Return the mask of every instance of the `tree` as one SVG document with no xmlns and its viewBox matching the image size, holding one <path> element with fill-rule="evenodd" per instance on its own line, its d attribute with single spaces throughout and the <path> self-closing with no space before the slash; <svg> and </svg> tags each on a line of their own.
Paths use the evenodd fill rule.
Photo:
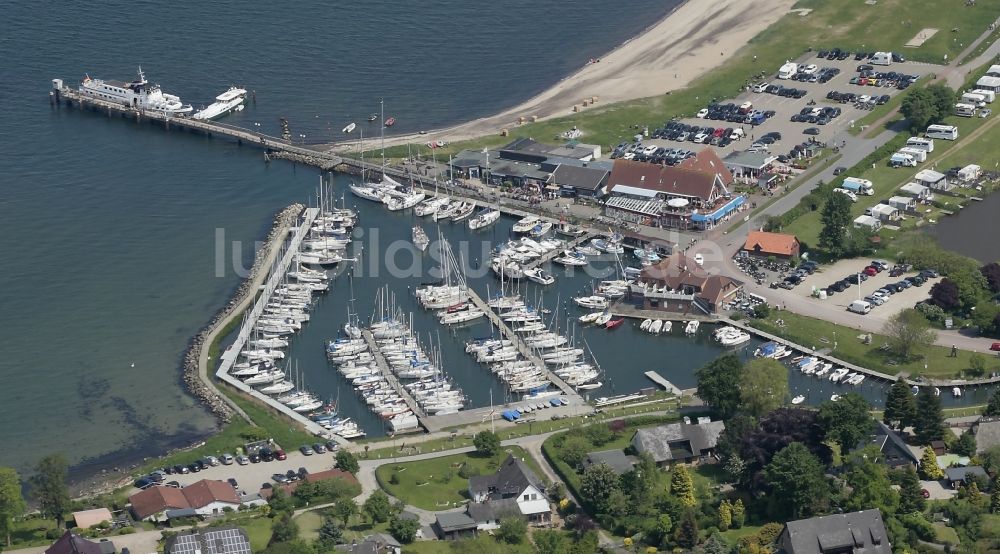
<svg viewBox="0 0 1000 554">
<path fill-rule="evenodd" d="M 933 441 L 942 440 L 946 432 L 940 396 L 935 395 L 931 387 L 922 387 L 917 397 L 917 412 L 914 423 L 914 430 L 916 438 L 918 444 L 926 445 Z"/>
<path fill-rule="evenodd" d="M 956 100 L 956 95 L 954 90 L 947 86 L 940 84 L 931 84 L 926 87 L 926 91 L 933 108 L 933 114 L 929 123 L 939 123 L 946 117 L 952 114 Z"/>
<path fill-rule="evenodd" d="M 835 257 L 840 257 L 843 253 L 847 242 L 848 230 L 851 220 L 850 210 L 851 204 L 850 199 L 844 194 L 830 194 L 825 202 L 821 215 L 822 228 L 819 237 L 819 246 Z"/>
<path fill-rule="evenodd" d="M 767 303 L 763 303 L 757 305 L 753 307 L 753 314 L 754 318 L 759 319 L 767 319 L 770 315 L 770 307 Z"/>
<path fill-rule="evenodd" d="M 6 545 L 11 547 L 11 537 L 13 521 L 24 513 L 26 509 L 26 503 L 22 496 L 20 477 L 14 469 L 6 467 L 0 467 L 0 536 L 4 536 Z"/>
<path fill-rule="evenodd" d="M 392 515 L 392 507 L 387 495 L 382 490 L 375 490 L 364 502 L 362 507 L 365 512 L 373 523 L 382 523 L 388 521 Z"/>
<path fill-rule="evenodd" d="M 591 443 L 583 437 L 576 434 L 569 434 L 563 441 L 558 450 L 560 458 L 568 464 L 571 468 L 575 468 L 579 467 L 591 449 Z"/>
<path fill-rule="evenodd" d="M 294 541 L 298 536 L 299 530 L 298 525 L 292 520 L 292 512 L 286 511 L 279 514 L 272 522 L 272 534 L 268 545 L 278 543 Z"/>
<path fill-rule="evenodd" d="M 473 441 L 477 452 L 485 456 L 491 457 L 500 452 L 501 447 L 499 438 L 495 433 L 485 430 L 476 434 Z"/>
<path fill-rule="evenodd" d="M 692 509 L 686 509 L 682 517 L 680 523 L 676 529 L 674 539 L 681 546 L 687 548 L 692 548 L 697 545 L 699 537 L 698 528 L 694 513 Z"/>
<path fill-rule="evenodd" d="M 729 353 L 715 359 L 696 371 L 698 397 L 715 410 L 720 417 L 727 420 L 739 410 L 740 404 L 740 377 L 743 365 L 736 353 Z"/>
<path fill-rule="evenodd" d="M 956 442 L 952 446 L 951 450 L 955 453 L 961 456 L 973 457 L 976 454 L 977 446 L 975 437 L 970 428 L 965 431 L 961 434 Z"/>
<path fill-rule="evenodd" d="M 1000 263 L 992 262 L 981 267 L 980 271 L 985 279 L 990 290 L 994 293 L 1000 293 Z"/>
<path fill-rule="evenodd" d="M 817 422 L 823 431 L 826 440 L 831 440 L 839 445 L 842 452 L 846 452 L 858 445 L 861 440 L 871 434 L 873 426 L 869 403 L 858 393 L 846 393 L 838 402 L 828 401 L 821 404 L 817 418 Z"/>
<path fill-rule="evenodd" d="M 335 457 L 336 467 L 344 471 L 350 472 L 352 474 L 357 474 L 360 469 L 359 463 L 353 453 L 343 449 L 338 451 Z"/>
<path fill-rule="evenodd" d="M 747 463 L 747 470 L 742 484 L 755 493 L 762 493 L 768 490 L 767 482 L 763 474 L 764 469 L 771 461 L 775 454 L 792 443 L 799 442 L 826 465 L 832 461 L 832 453 L 829 446 L 823 442 L 823 435 L 817 422 L 818 411 L 789 407 L 776 410 L 761 419 L 757 428 L 742 435 L 740 445 L 740 455 Z"/>
<path fill-rule="evenodd" d="M 736 501 L 733 505 L 732 512 L 732 526 L 737 529 L 742 528 L 745 521 L 745 507 L 742 499 L 738 497 Z"/>
<path fill-rule="evenodd" d="M 343 498 L 338 500 L 333 507 L 333 513 L 343 522 L 343 526 L 346 527 L 349 523 L 350 517 L 358 513 L 359 509 L 357 503 L 351 498 Z"/>
<path fill-rule="evenodd" d="M 537 554 L 567 554 L 568 546 L 565 535 L 561 531 L 547 529 L 539 530 L 532 533 L 532 539 L 534 543 Z"/>
<path fill-rule="evenodd" d="M 956 282 L 946 277 L 931 287 L 929 302 L 941 308 L 946 312 L 952 312 L 958 308 L 961 304 L 960 291 Z"/>
<path fill-rule="evenodd" d="M 702 554 L 730 554 L 732 550 L 732 547 L 722 539 L 720 533 L 713 533 L 702 546 Z"/>
<path fill-rule="evenodd" d="M 916 310 L 912 308 L 908 308 L 893 315 L 887 320 L 883 328 L 883 332 L 887 337 L 890 347 L 903 361 L 907 360 L 914 354 L 918 347 L 933 343 L 936 337 L 935 332 L 930 328 L 930 324 L 926 318 Z"/>
<path fill-rule="evenodd" d="M 56 521 L 57 527 L 61 528 L 64 522 L 64 514 L 69 511 L 71 502 L 66 482 L 68 470 L 68 465 L 62 454 L 51 454 L 41 459 L 36 466 L 35 474 L 30 480 L 32 494 L 39 504 L 39 509 L 42 515 Z"/>
<path fill-rule="evenodd" d="M 764 475 L 771 489 L 775 512 L 784 516 L 790 516 L 783 519 L 797 519 L 809 516 L 817 512 L 829 493 L 829 488 L 824 475 L 824 465 L 803 444 L 794 442 L 776 454 L 765 470 Z"/>
<path fill-rule="evenodd" d="M 740 376 L 740 395 L 743 411 L 757 418 L 774 410 L 783 404 L 788 394 L 788 368 L 776 360 L 768 358 L 758 358 L 748 363 Z"/>
<path fill-rule="evenodd" d="M 990 505 L 990 513 L 996 514 L 1000 512 L 1000 480 L 995 479 L 991 486 Z"/>
<path fill-rule="evenodd" d="M 580 489 L 584 499 L 591 503 L 596 508 L 598 512 L 603 513 L 607 507 L 607 503 L 613 491 L 618 490 L 619 482 L 618 475 L 609 467 L 604 463 L 600 464 L 592 465 L 585 469 L 581 479 L 581 485 Z"/>
<path fill-rule="evenodd" d="M 649 521 L 644 531 L 644 537 L 647 543 L 666 549 L 665 547 L 669 541 L 673 527 L 673 521 L 669 514 L 664 513 Z"/>
<path fill-rule="evenodd" d="M 390 521 L 388 529 L 389 533 L 402 544 L 408 544 L 413 542 L 420 527 L 420 523 L 416 520 L 397 517 L 393 517 Z"/>
<path fill-rule="evenodd" d="M 318 541 L 325 551 L 332 551 L 337 544 L 343 543 L 343 532 L 336 524 L 333 518 L 326 516 L 318 532 Z"/>
<path fill-rule="evenodd" d="M 883 422 L 891 428 L 901 430 L 906 427 L 912 425 L 916 414 L 916 402 L 904 377 L 900 376 L 891 386 L 886 399 L 885 409 L 883 417 Z M 997 408 L 1000 409 L 1000 403 Z"/>
<path fill-rule="evenodd" d="M 922 489 L 916 470 L 912 466 L 908 465 L 901 473 L 899 481 L 900 489 L 899 493 L 900 497 L 899 506 L 897 512 L 903 514 L 917 512 L 923 512 L 926 507 L 926 500 L 923 496 Z"/>
<path fill-rule="evenodd" d="M 924 130 L 930 122 L 937 117 L 937 109 L 931 96 L 925 88 L 917 88 L 911 90 L 903 99 L 900 106 L 900 113 L 902 113 L 909 123 L 910 131 L 917 132 Z"/>
<path fill-rule="evenodd" d="M 856 511 L 876 508 L 881 510 L 885 513 L 893 513 L 899 501 L 899 494 L 893 489 L 886 466 L 878 460 L 882 456 L 878 448 L 873 445 L 869 445 L 848 455 L 847 469 L 844 475 L 844 480 L 851 489 L 851 494 L 846 500 L 845 507 L 851 511 Z"/>
<path fill-rule="evenodd" d="M 312 545 L 300 539 L 296 539 L 288 542 L 279 542 L 268 545 L 264 550 L 260 551 L 263 554 L 317 554 Z"/>
<path fill-rule="evenodd" d="M 723 500 L 718 507 L 718 519 L 719 523 L 718 527 L 720 531 L 727 531 L 732 525 L 732 507 L 728 500 Z"/>
<path fill-rule="evenodd" d="M 680 500 L 681 504 L 687 507 L 694 507 L 697 503 L 693 480 L 685 465 L 678 465 L 671 471 L 671 493 Z"/>
<path fill-rule="evenodd" d="M 932 480 L 938 480 L 944 478 L 944 471 L 938 466 L 936 454 L 933 449 L 928 446 L 924 450 L 920 462 L 920 470 L 925 479 Z"/>
<path fill-rule="evenodd" d="M 527 524 L 525 520 L 520 517 L 515 516 L 502 519 L 496 533 L 497 539 L 507 544 L 519 544 L 523 541 L 527 533 Z"/>
<path fill-rule="evenodd" d="M 986 407 L 984 412 L 984 416 L 991 417 L 1000 416 L 1000 390 L 996 390 L 991 397 Z"/>
</svg>

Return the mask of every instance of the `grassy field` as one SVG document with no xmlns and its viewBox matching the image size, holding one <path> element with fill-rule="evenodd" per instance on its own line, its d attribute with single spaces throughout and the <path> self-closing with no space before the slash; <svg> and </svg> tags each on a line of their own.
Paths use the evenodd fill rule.
<svg viewBox="0 0 1000 554">
<path fill-rule="evenodd" d="M 486 475 L 496 471 L 509 454 L 522 459 L 541 477 L 543 476 L 536 461 L 519 447 L 505 447 L 503 451 L 494 457 L 482 457 L 474 453 L 460 454 L 425 460 L 394 464 L 386 464 L 376 469 L 376 476 L 381 487 L 393 496 L 410 505 L 429 510 L 440 510 L 452 508 L 468 500 L 468 479 L 459 475 L 463 468 L 475 475 Z M 399 483 L 391 483 L 394 474 Z"/>
<path fill-rule="evenodd" d="M 239 526 L 246 531 L 250 542 L 252 551 L 261 551 L 266 547 L 271 537 L 271 519 L 267 517 L 258 517 L 241 522 Z"/>
<path fill-rule="evenodd" d="M 295 517 L 294 521 L 298 527 L 300 538 L 310 541 L 316 540 L 324 520 L 327 515 L 333 516 L 329 509 L 307 511 Z M 360 541 L 366 536 L 376 532 L 388 533 L 388 523 L 371 524 L 364 516 L 358 514 L 351 517 L 348 525 L 343 531 L 345 542 Z M 334 518 L 339 526 L 340 520 Z"/>
<path fill-rule="evenodd" d="M 925 347 L 921 354 L 926 354 L 927 369 L 924 370 L 924 357 L 901 364 L 896 362 L 893 356 L 880 347 L 886 343 L 886 336 L 873 334 L 872 344 L 866 345 L 856 337 L 860 334 L 858 330 L 782 310 L 781 317 L 785 323 L 785 327 L 778 327 L 771 318 L 767 320 L 753 320 L 748 323 L 754 327 L 803 345 L 819 345 L 832 346 L 836 336 L 837 348 L 830 354 L 851 363 L 890 375 L 905 372 L 912 377 L 919 375 L 936 378 L 959 378 L 962 371 L 970 367 L 970 352 L 960 350 L 957 357 L 950 357 L 950 349 L 938 346 Z M 997 370 L 995 359 L 987 358 L 987 373 Z"/>
<path fill-rule="evenodd" d="M 972 140 L 961 139 L 954 144 L 941 140 L 935 141 L 935 151 L 928 156 L 927 161 L 914 168 L 891 168 L 886 162 L 878 163 L 858 173 L 852 172 L 839 177 L 857 177 L 870 180 L 874 184 L 875 192 L 874 196 L 860 196 L 857 202 L 851 205 L 851 218 L 864 214 L 866 209 L 894 195 L 900 187 L 910 181 L 919 170 L 932 167 L 945 168 L 958 164 L 960 152 L 967 151 L 967 154 L 961 154 L 962 159 L 997 160 L 997 155 L 990 150 L 991 142 L 986 136 L 995 131 L 991 128 L 982 136 Z M 797 236 L 801 242 L 811 245 L 816 245 L 822 228 L 821 219 L 821 209 L 803 215 L 784 227 L 783 231 Z M 991 120 L 979 118 L 950 117 L 946 119 L 945 124 L 959 126 L 961 138 L 975 131 Z M 946 203 L 943 208 L 954 210 L 959 199 L 939 195 L 939 200 Z M 936 219 L 942 216 L 941 210 L 932 208 L 931 212 L 925 214 L 925 218 Z M 917 226 L 917 219 L 911 218 L 898 224 L 903 228 Z"/>
<path fill-rule="evenodd" d="M 960 542 L 958 535 L 954 529 L 942 523 L 935 523 L 933 525 L 936 535 L 936 539 L 938 543 L 949 543 L 953 545 L 958 545 Z"/>
<path fill-rule="evenodd" d="M 473 540 L 467 540 L 455 542 L 449 541 L 420 541 L 404 546 L 402 550 L 403 554 L 463 554 L 471 552 L 497 552 L 501 551 L 510 554 L 533 554 L 537 551 L 527 542 L 514 545 L 503 544 L 498 547 L 497 540 L 485 533 Z"/>
<path fill-rule="evenodd" d="M 758 532 L 761 526 L 755 526 L 745 525 L 738 529 L 732 529 L 719 533 L 722 538 L 729 544 L 735 546 L 741 537 L 752 535 Z"/>
<path fill-rule="evenodd" d="M 873 6 L 859 1 L 839 1 L 801 0 L 795 7 L 813 9 L 808 15 L 788 14 L 756 37 L 727 62 L 693 82 L 689 87 L 665 95 L 592 108 L 567 116 L 511 128 L 509 137 L 491 136 L 452 143 L 437 152 L 439 158 L 466 148 L 497 147 L 515 138 L 530 137 L 543 142 L 557 143 L 559 134 L 574 126 L 584 131 L 583 141 L 608 146 L 629 139 L 636 131 L 635 125 L 654 127 L 671 118 L 692 115 L 709 101 L 733 97 L 744 84 L 774 73 L 781 64 L 807 51 L 836 47 L 854 50 L 893 50 L 901 52 L 909 59 L 943 64 L 945 54 L 952 59 L 985 30 L 985 20 L 1000 10 L 1000 0 L 979 0 L 974 8 L 956 7 L 955 3 L 936 0 L 882 0 Z M 903 45 L 925 27 L 941 29 L 937 34 L 918 48 L 907 48 Z M 404 146 L 387 150 L 390 158 L 404 158 L 408 149 Z M 429 157 L 430 150 L 418 146 L 419 154 Z"/>
</svg>

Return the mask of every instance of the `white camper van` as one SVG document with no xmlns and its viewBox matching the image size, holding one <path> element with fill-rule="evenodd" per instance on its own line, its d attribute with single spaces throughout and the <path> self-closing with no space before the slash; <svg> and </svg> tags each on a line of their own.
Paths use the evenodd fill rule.
<svg viewBox="0 0 1000 554">
<path fill-rule="evenodd" d="M 977 93 L 967 92 L 962 94 L 961 98 L 961 102 L 973 105 L 979 108 L 985 107 L 986 103 L 986 97 Z"/>
<path fill-rule="evenodd" d="M 934 125 L 929 125 L 925 133 L 925 137 L 934 139 L 951 140 L 957 140 L 959 137 L 959 132 L 957 127 L 948 125 L 932 124 Z"/>
<path fill-rule="evenodd" d="M 875 65 L 880 65 L 887 66 L 892 64 L 892 56 L 891 52 L 876 52 L 869 61 L 870 64 Z"/>
<path fill-rule="evenodd" d="M 898 152 L 912 156 L 917 162 L 921 163 L 926 161 L 927 156 L 927 152 L 921 149 L 908 147 L 902 147 Z"/>
<path fill-rule="evenodd" d="M 855 313 L 864 315 L 870 313 L 872 307 L 870 302 L 862 300 L 855 300 L 848 306 L 848 310 Z"/>
<path fill-rule="evenodd" d="M 970 92 L 980 95 L 984 97 L 986 103 L 992 103 L 995 99 L 995 92 L 990 90 L 975 89 Z"/>
<path fill-rule="evenodd" d="M 934 143 L 933 139 L 918 137 L 911 137 L 906 141 L 906 146 L 910 148 L 915 148 L 923 150 L 929 153 L 934 151 Z"/>
<path fill-rule="evenodd" d="M 787 62 L 780 67 L 777 76 L 780 79 L 791 79 L 798 71 L 798 65 L 793 62 Z"/>
<path fill-rule="evenodd" d="M 897 152 L 892 155 L 890 159 L 890 165 L 893 167 L 916 167 L 917 163 L 914 157 L 908 154 Z"/>
<path fill-rule="evenodd" d="M 977 110 L 976 106 L 972 104 L 963 103 L 959 103 L 955 105 L 955 115 L 965 117 L 975 117 Z"/>
</svg>

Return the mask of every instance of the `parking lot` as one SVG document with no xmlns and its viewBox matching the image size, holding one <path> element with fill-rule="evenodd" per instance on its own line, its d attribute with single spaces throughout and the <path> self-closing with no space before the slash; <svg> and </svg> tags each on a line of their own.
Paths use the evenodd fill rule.
<svg viewBox="0 0 1000 554">
<path fill-rule="evenodd" d="M 904 92 L 885 82 L 861 85 L 849 83 L 858 77 L 857 66 L 871 63 L 868 59 L 856 60 L 853 55 L 844 60 L 821 59 L 813 52 L 796 61 L 801 65 L 816 65 L 815 76 L 827 68 L 840 71 L 826 82 L 812 82 L 777 78 L 778 67 L 762 68 L 766 76 L 752 84 L 758 86 L 739 95 L 734 98 L 717 100 L 717 104 L 733 104 L 737 109 L 747 103 L 752 106 L 748 113 L 774 113 L 757 125 L 732 121 L 692 117 L 680 119 L 680 123 L 702 128 L 683 137 L 664 138 L 662 131 L 666 125 L 648 128 L 651 136 L 643 141 L 644 146 L 654 145 L 660 147 L 696 151 L 710 145 L 723 156 L 731 152 L 749 149 L 754 141 L 769 133 L 779 133 L 781 138 L 770 145 L 765 145 L 772 154 L 779 155 L 787 154 L 793 146 L 811 140 L 834 146 L 841 141 L 850 139 L 846 133 L 853 123 L 865 115 L 878 103 L 870 101 L 862 105 L 855 100 L 841 101 L 826 98 L 830 92 L 846 93 L 874 97 L 887 95 L 891 97 Z M 873 66 L 874 71 L 900 73 L 916 77 L 924 76 L 934 68 L 929 64 L 903 62 L 885 66 Z M 791 121 L 806 108 L 820 110 L 828 107 L 827 115 L 832 115 L 832 108 L 839 108 L 840 114 L 824 123 Z M 629 159 L 659 163 L 677 163 L 669 158 L 670 152 L 660 152 L 649 155 L 637 149 Z M 798 98 L 765 92 L 767 85 L 771 85 L 774 92 L 777 86 L 803 91 Z M 717 133 L 721 129 L 742 129 L 746 136 L 728 141 L 720 139 L 727 133 Z M 706 142 L 695 142 L 695 138 L 705 127 L 711 127 L 717 132 L 708 134 Z M 619 151 L 615 157 L 621 157 L 634 148 Z M 814 130 L 815 134 L 805 134 L 806 129 Z M 683 159 L 684 153 L 674 158 Z"/>
<path fill-rule="evenodd" d="M 879 289 L 918 274 L 913 270 L 897 276 L 891 276 L 889 269 L 868 277 L 859 285 L 853 284 L 841 292 L 836 292 L 825 299 L 812 298 L 812 290 L 827 290 L 830 285 L 837 281 L 854 276 L 863 271 L 870 260 L 843 260 L 831 265 L 820 265 L 817 271 L 807 276 L 792 291 L 828 307 L 833 306 L 845 310 L 852 302 L 869 296 Z M 872 307 L 871 315 L 886 318 L 905 308 L 911 308 L 918 302 L 928 297 L 931 286 L 940 280 L 940 276 L 926 281 L 921 285 L 909 287 L 887 296 L 884 304 Z"/>
</svg>

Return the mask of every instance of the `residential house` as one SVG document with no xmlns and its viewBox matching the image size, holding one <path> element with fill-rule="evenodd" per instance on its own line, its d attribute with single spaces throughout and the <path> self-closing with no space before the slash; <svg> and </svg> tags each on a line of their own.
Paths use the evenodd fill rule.
<svg viewBox="0 0 1000 554">
<path fill-rule="evenodd" d="M 888 204 L 884 204 L 880 203 L 866 209 L 866 214 L 876 218 L 883 222 L 893 222 L 902 219 L 898 209 Z"/>
<path fill-rule="evenodd" d="M 228 508 L 234 511 L 240 507 L 241 501 L 234 488 L 227 482 L 204 479 L 180 489 L 162 486 L 151 487 L 130 496 L 129 501 L 133 515 L 138 520 L 162 520 L 167 510 L 178 510 L 191 509 L 199 516 L 221 515 Z"/>
<path fill-rule="evenodd" d="M 402 550 L 402 545 L 392 536 L 385 533 L 376 533 L 364 537 L 362 541 L 348 544 L 336 545 L 335 550 L 342 552 L 348 552 L 356 554 L 400 554 Z"/>
<path fill-rule="evenodd" d="M 788 522 L 777 540 L 779 554 L 892 554 L 892 549 L 880 511 L 875 509 L 824 516 Z"/>
<path fill-rule="evenodd" d="M 167 538 L 164 548 L 164 554 L 251 554 L 251 548 L 248 536 L 243 529 L 236 527 L 219 527 L 190 531 Z"/>
<path fill-rule="evenodd" d="M 467 504 L 466 514 L 477 523 L 477 531 L 490 531 L 499 528 L 502 519 L 510 517 L 522 517 L 522 515 L 516 498 L 512 497 L 479 503 L 471 502 Z"/>
<path fill-rule="evenodd" d="M 89 510 L 74 512 L 72 518 L 76 527 L 83 529 L 87 529 L 105 522 L 110 522 L 113 518 L 112 513 L 106 508 L 98 508 Z"/>
<path fill-rule="evenodd" d="M 859 229 L 866 229 L 873 232 L 881 229 L 882 224 L 879 219 L 870 215 L 861 215 L 853 220 L 853 227 Z"/>
<path fill-rule="evenodd" d="M 59 539 L 43 552 L 46 554 L 115 554 L 116 548 L 113 542 L 107 539 L 103 539 L 100 541 L 92 541 L 84 538 L 67 530 L 63 534 Z"/>
<path fill-rule="evenodd" d="M 929 169 L 924 169 L 917 172 L 914 178 L 917 183 L 925 186 L 933 190 L 940 191 L 947 191 L 953 189 L 954 185 L 950 184 L 945 174 Z"/>
<path fill-rule="evenodd" d="M 759 231 L 751 231 L 748 235 L 743 250 L 747 255 L 764 258 L 773 257 L 786 260 L 796 258 L 800 255 L 800 243 L 794 235 Z"/>
<path fill-rule="evenodd" d="M 984 479 L 988 481 L 990 478 L 982 466 L 965 466 L 961 467 L 950 467 L 944 469 L 945 475 L 945 479 L 952 489 L 957 489 L 974 479 Z"/>
<path fill-rule="evenodd" d="M 459 512 L 445 512 L 436 514 L 436 520 L 433 527 L 441 540 L 456 540 L 468 537 L 475 537 L 477 530 L 477 522 L 470 517 L 467 513 Z"/>
<path fill-rule="evenodd" d="M 669 311 L 675 313 L 716 314 L 724 308 L 724 304 L 734 298 L 742 288 L 741 282 L 731 278 L 709 273 L 682 252 L 678 252 L 664 258 L 656 264 L 643 268 L 637 280 L 630 285 L 627 297 L 635 306 L 643 309 Z"/>
<path fill-rule="evenodd" d="M 919 458 L 898 434 L 880 421 L 875 421 L 873 431 L 869 439 L 861 441 L 856 448 L 860 449 L 874 444 L 881 454 L 880 462 L 893 469 L 901 467 L 919 465 Z"/>
<path fill-rule="evenodd" d="M 711 421 L 710 422 L 690 424 L 684 423 L 672 423 L 655 427 L 637 430 L 631 441 L 632 446 L 638 454 L 648 453 L 659 466 L 668 466 L 674 463 L 696 463 L 711 460 L 718 440 L 725 428 L 724 421 Z"/>
<path fill-rule="evenodd" d="M 582 464 L 585 469 L 593 465 L 605 464 L 617 474 L 620 475 L 631 471 L 638 461 L 637 456 L 626 455 L 622 449 L 615 449 L 588 453 L 584 459 Z"/>
<path fill-rule="evenodd" d="M 925 186 L 915 182 L 911 182 L 904 185 L 900 188 L 900 192 L 913 197 L 918 202 L 929 201 L 933 196 L 931 190 Z"/>
<path fill-rule="evenodd" d="M 551 520 L 551 511 L 543 483 L 531 469 L 521 460 L 509 455 L 494 474 L 483 476 L 474 476 L 469 479 L 469 493 L 473 503 L 489 503 L 509 499 L 513 499 L 520 514 L 533 524 L 547 525 Z"/>
<path fill-rule="evenodd" d="M 621 159 L 615 160 L 606 189 L 610 196 L 605 203 L 605 215 L 629 221 L 667 228 L 690 229 L 706 229 L 729 217 L 745 204 L 745 196 L 732 196 L 727 188 L 733 181 L 733 176 L 712 149 L 706 149 L 673 167 Z"/>
<path fill-rule="evenodd" d="M 911 212 L 916 210 L 917 202 L 915 198 L 907 196 L 893 196 L 888 199 L 888 205 L 893 207 L 902 212 L 910 211 Z"/>
<path fill-rule="evenodd" d="M 972 430 L 976 439 L 977 453 L 981 453 L 994 446 L 1000 445 L 1000 418 L 988 418 L 984 417 L 979 419 L 973 427 Z"/>
</svg>

